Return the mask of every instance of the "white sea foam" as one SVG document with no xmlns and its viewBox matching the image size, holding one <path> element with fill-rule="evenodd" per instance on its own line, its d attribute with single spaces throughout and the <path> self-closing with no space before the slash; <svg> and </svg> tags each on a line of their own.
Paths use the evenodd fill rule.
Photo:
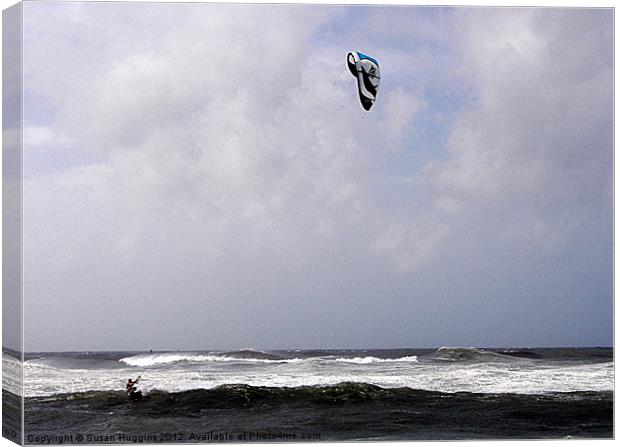
<svg viewBox="0 0 620 447">
<path fill-rule="evenodd" d="M 279 359 L 275 358 L 267 358 L 237 357 L 233 355 L 219 355 L 217 354 L 201 355 L 178 353 L 163 353 L 161 354 L 142 354 L 123 358 L 118 361 L 130 366 L 147 367 L 184 362 L 233 362 L 256 363 L 289 363 L 312 362 L 316 361 L 316 358 L 283 358 Z M 358 364 L 384 363 L 407 362 L 418 362 L 417 356 L 408 356 L 397 358 L 379 358 L 371 356 L 362 357 L 325 359 L 323 361 L 329 361 Z"/>
<path fill-rule="evenodd" d="M 127 357 L 118 360 L 130 366 L 145 367 L 183 362 L 236 362 L 259 363 L 293 363 L 302 361 L 302 359 L 272 359 L 264 358 L 238 357 L 227 355 L 199 355 L 178 353 L 180 354 L 165 353 L 161 354 L 144 354 Z"/>
<path fill-rule="evenodd" d="M 23 374 L 22 361 L 4 353 L 2 354 L 2 388 L 16 395 L 21 396 L 22 394 L 22 384 Z"/>
<path fill-rule="evenodd" d="M 96 390 L 123 390 L 128 378 L 142 375 L 141 388 L 146 392 L 156 389 L 163 391 L 174 392 L 203 388 L 211 388 L 226 384 L 246 384 L 254 386 L 285 387 L 331 385 L 341 382 L 363 382 L 387 388 L 407 387 L 432 391 L 455 392 L 541 394 L 552 392 L 593 391 L 613 391 L 613 362 L 600 363 L 524 362 L 507 363 L 501 362 L 473 363 L 417 361 L 415 356 L 386 359 L 371 356 L 346 358 L 329 356 L 304 359 L 285 359 L 281 360 L 244 358 L 207 354 L 167 353 L 125 357 L 115 368 L 85 369 L 64 369 L 47 365 L 36 359 L 24 362 L 25 392 L 26 397 Z"/>
<path fill-rule="evenodd" d="M 338 362 L 360 364 L 385 363 L 410 362 L 418 362 L 417 356 L 408 356 L 397 358 L 386 358 L 388 359 L 374 357 L 370 356 L 365 357 L 343 358 L 338 358 L 334 361 Z"/>
</svg>

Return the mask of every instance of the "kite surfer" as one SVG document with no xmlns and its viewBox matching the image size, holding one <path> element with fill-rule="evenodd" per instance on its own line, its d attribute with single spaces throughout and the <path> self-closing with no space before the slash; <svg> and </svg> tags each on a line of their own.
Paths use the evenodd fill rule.
<svg viewBox="0 0 620 447">
<path fill-rule="evenodd" d="M 139 381 L 141 377 L 142 376 L 138 376 L 135 381 L 130 378 L 127 382 L 126 387 L 126 392 L 128 396 L 131 400 L 138 400 L 142 398 L 142 391 L 138 390 L 136 386 Z"/>
</svg>

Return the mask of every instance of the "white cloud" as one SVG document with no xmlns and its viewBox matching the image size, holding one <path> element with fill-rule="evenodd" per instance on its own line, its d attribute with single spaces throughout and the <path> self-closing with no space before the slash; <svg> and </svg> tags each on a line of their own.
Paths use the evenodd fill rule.
<svg viewBox="0 0 620 447">
<path fill-rule="evenodd" d="M 497 252 L 516 253 L 520 269 L 527 269 L 533 249 L 555 256 L 576 242 L 579 229 L 596 228 L 605 236 L 605 222 L 589 222 L 591 212 L 605 216 L 610 188 L 610 120 L 611 64 L 606 14 L 559 14 L 545 10 L 476 9 L 428 18 L 450 33 L 415 33 L 402 45 L 398 26 L 367 33 L 385 44 L 379 100 L 371 114 L 362 115 L 351 76 L 338 77 L 358 26 L 326 46 L 317 45 L 315 31 L 336 9 L 277 7 L 278 14 L 263 6 L 151 5 L 139 13 L 127 5 L 103 3 L 73 10 L 75 20 L 32 9 L 25 76 L 32 94 L 53 102 L 54 119 L 52 127 L 29 127 L 27 143 L 33 147 L 63 140 L 68 163 L 53 173 L 32 174 L 25 180 L 25 249 L 29 299 L 37 302 L 28 317 L 35 328 L 54 315 L 57 327 L 107 334 L 109 322 L 101 315 L 113 315 L 120 330 L 104 341 L 118 347 L 134 331 L 136 314 L 162 340 L 182 344 L 208 333 L 210 346 L 258 343 L 273 346 L 280 340 L 273 328 L 282 328 L 293 344 L 306 340 L 337 343 L 381 317 L 403 321 L 394 330 L 408 328 L 412 320 L 429 329 L 437 301 L 425 303 L 417 283 L 427 284 L 427 296 L 459 282 L 428 270 L 441 264 L 472 268 L 471 284 L 487 274 Z M 447 142 L 410 172 L 388 166 L 417 149 L 410 136 L 419 140 L 425 116 L 445 112 L 426 94 L 427 87 L 465 85 L 478 100 L 461 106 L 449 126 Z M 386 196 L 382 183 L 396 185 L 403 198 Z M 422 73 L 407 79 L 412 60 Z M 134 341 L 144 348 L 150 334 L 143 333 Z M 45 340 L 45 330 L 40 330 L 35 341 Z M 418 46 L 425 35 L 432 42 Z M 85 151 L 97 157 L 81 159 Z"/>
<path fill-rule="evenodd" d="M 461 32 L 457 37 L 459 59 L 456 69 L 477 94 L 477 102 L 457 113 L 449 135 L 445 160 L 431 162 L 425 169 L 423 183 L 433 185 L 434 206 L 427 215 L 417 216 L 424 222 L 443 222 L 452 239 L 459 239 L 463 233 L 475 238 L 470 242 L 495 240 L 496 246 L 504 246 L 503 238 L 510 240 L 509 245 L 534 247 L 556 253 L 558 249 L 569 249 L 580 236 L 578 229 L 591 218 L 586 213 L 596 212 L 605 218 L 609 205 L 594 207 L 592 201 L 609 200 L 611 188 L 611 143 L 610 134 L 612 73 L 608 14 L 602 11 L 570 11 L 523 9 L 466 9 L 459 12 L 458 21 Z M 419 241 L 436 241 L 434 225 L 430 231 L 419 235 L 411 244 L 400 244 L 401 253 L 408 253 Z M 432 251 L 437 257 L 445 255 L 445 246 L 437 245 Z M 470 226 L 474 221 L 479 228 L 474 229 Z M 400 248 L 394 247 L 397 259 Z"/>
<path fill-rule="evenodd" d="M 301 259 L 318 258 L 333 246 L 343 247 L 341 264 L 351 257 L 346 246 L 360 242 L 370 247 L 362 228 L 369 212 L 363 181 L 367 149 L 359 143 L 358 129 L 348 123 L 359 118 L 360 109 L 337 110 L 344 100 L 354 99 L 354 83 L 333 85 L 330 73 L 340 70 L 340 61 L 331 61 L 317 50 L 312 57 L 303 57 L 311 32 L 323 17 L 311 10 L 281 7 L 278 16 L 261 7 L 238 14 L 210 9 L 151 41 L 149 50 L 139 42 L 118 54 L 104 54 L 88 83 L 78 83 L 63 96 L 54 86 L 49 96 L 58 98 L 54 131 L 68 133 L 77 141 L 73 157 L 90 150 L 106 155 L 104 161 L 51 174 L 30 176 L 25 183 L 26 269 L 31 277 L 29 299 L 40 303 L 29 316 L 35 322 L 71 305 L 80 313 L 84 297 L 106 310 L 121 305 L 127 309 L 118 322 L 130 324 L 132 312 L 160 319 L 161 305 L 144 309 L 145 295 L 162 304 L 174 283 L 189 281 L 186 287 L 201 291 L 188 295 L 177 289 L 175 298 L 197 310 L 237 292 L 247 269 L 268 273 L 274 265 L 295 265 Z M 49 44 L 69 53 L 85 48 L 73 48 L 63 34 Z M 108 295 L 118 288 L 132 298 L 126 305 Z M 44 68 L 52 78 L 61 76 L 62 65 Z M 96 321 L 97 312 L 83 316 L 94 327 L 105 323 Z M 243 299 L 228 303 L 236 313 L 244 309 Z M 152 292 L 152 275 L 167 284 Z M 91 42 L 95 49 L 100 39 L 81 37 L 80 42 Z M 227 291 L 230 274 L 240 284 Z M 91 70 L 73 66 L 76 74 Z M 201 272 L 187 280 L 188 271 Z M 32 42 L 32 47 L 44 46 L 45 42 Z M 50 283 L 57 289 L 49 295 Z"/>
</svg>

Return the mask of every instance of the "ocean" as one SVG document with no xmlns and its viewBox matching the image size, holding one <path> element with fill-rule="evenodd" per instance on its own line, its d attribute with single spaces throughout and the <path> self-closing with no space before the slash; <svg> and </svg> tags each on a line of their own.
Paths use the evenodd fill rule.
<svg viewBox="0 0 620 447">
<path fill-rule="evenodd" d="M 439 440 L 613 438 L 613 407 L 614 365 L 612 348 L 543 348 L 491 349 L 445 347 L 435 349 L 339 350 L 257 350 L 186 352 L 115 352 L 27 353 L 24 364 L 24 439 L 26 444 L 105 443 L 266 442 L 381 440 Z M 6 349 L 3 353 L 3 429 L 19 434 L 20 364 Z M 140 376 L 141 400 L 131 401 L 123 390 L 128 379 Z"/>
</svg>

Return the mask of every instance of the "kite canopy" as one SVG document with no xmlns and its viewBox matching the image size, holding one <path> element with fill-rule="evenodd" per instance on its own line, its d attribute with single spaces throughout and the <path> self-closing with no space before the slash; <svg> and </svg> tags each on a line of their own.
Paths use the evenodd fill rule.
<svg viewBox="0 0 620 447">
<path fill-rule="evenodd" d="M 369 56 L 359 52 L 348 52 L 347 59 L 347 64 L 349 69 L 353 76 L 357 77 L 358 90 L 360 101 L 364 110 L 369 111 L 375 102 L 380 80 L 380 75 L 379 64 L 377 60 Z"/>
</svg>

